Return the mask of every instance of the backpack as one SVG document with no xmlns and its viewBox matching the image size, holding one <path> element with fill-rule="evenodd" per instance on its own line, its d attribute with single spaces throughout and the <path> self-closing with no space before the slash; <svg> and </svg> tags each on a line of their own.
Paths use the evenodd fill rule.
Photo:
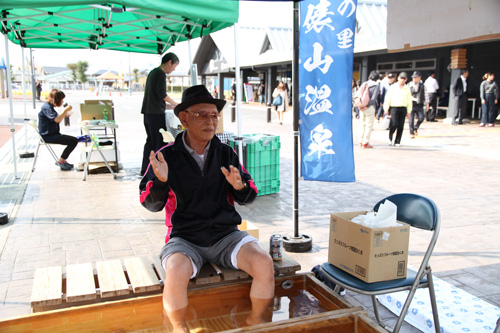
<svg viewBox="0 0 500 333">
<path fill-rule="evenodd" d="M 360 110 L 364 110 L 367 108 L 368 104 L 370 101 L 369 90 L 366 82 L 362 84 L 360 88 L 356 93 L 354 101 L 354 106 L 359 108 Z"/>
</svg>

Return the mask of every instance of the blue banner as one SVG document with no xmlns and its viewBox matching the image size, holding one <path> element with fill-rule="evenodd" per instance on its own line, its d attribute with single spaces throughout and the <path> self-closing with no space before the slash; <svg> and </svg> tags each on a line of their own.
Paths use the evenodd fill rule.
<svg viewBox="0 0 500 333">
<path fill-rule="evenodd" d="M 354 38 L 357 0 L 303 0 L 300 5 L 299 87 L 299 105 L 301 156 L 301 172 L 304 179 L 309 180 L 344 182 L 355 182 L 352 131 L 352 77 Z"/>
</svg>

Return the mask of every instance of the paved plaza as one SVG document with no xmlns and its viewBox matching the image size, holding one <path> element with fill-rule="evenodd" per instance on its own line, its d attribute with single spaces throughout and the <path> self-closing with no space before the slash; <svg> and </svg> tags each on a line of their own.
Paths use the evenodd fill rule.
<svg viewBox="0 0 500 333">
<path fill-rule="evenodd" d="M 401 147 L 388 146 L 388 133 L 376 121 L 371 143 L 375 149 L 359 149 L 357 137 L 359 121 L 353 118 L 356 181 L 351 183 L 336 183 L 299 180 L 299 210 L 300 232 L 313 237 L 313 249 L 307 253 L 288 253 L 301 264 L 303 272 L 310 271 L 313 266 L 327 261 L 330 213 L 349 211 L 369 210 L 381 199 L 391 194 L 407 192 L 425 195 L 434 200 L 440 209 L 442 224 L 440 236 L 431 261 L 432 267 L 436 276 L 490 303 L 500 306 L 500 134 L 500 127 L 479 128 L 477 119 L 463 126 L 444 125 L 441 119 L 438 123 L 423 122 L 416 139 L 410 139 L 407 123 Z M 157 254 L 163 244 L 166 231 L 163 212 L 151 213 L 139 204 L 138 177 L 145 137 L 140 108 L 143 94 L 112 96 L 115 106 L 115 118 L 120 127 L 117 131 L 122 168 L 116 181 L 110 174 L 90 175 L 82 182 L 82 171 L 61 172 L 45 148 L 40 146 L 39 156 L 32 174 L 33 159 L 16 159 L 19 179 L 14 176 L 11 141 L 0 148 L 0 211 L 8 211 L 11 216 L 9 224 L 0 227 L 0 319 L 30 313 L 30 297 L 35 268 Z M 261 133 L 279 135 L 281 142 L 280 189 L 278 193 L 258 197 L 252 205 L 237 208 L 243 218 L 254 222 L 260 229 L 261 240 L 267 240 L 272 233 L 293 234 L 293 203 L 292 174 L 293 156 L 292 111 L 285 113 L 284 125 L 279 125 L 273 112 L 273 123 L 266 123 L 266 107 L 244 104 L 242 110 L 241 123 L 242 133 Z M 416 266 L 424 251 L 425 234 L 411 230 L 409 264 Z M 27 131 L 28 147 L 25 146 L 25 132 L 22 128 L 16 135 L 18 152 L 36 150 L 37 137 L 31 129 Z M 76 107 L 86 99 L 96 99 L 95 94 L 69 91 L 66 101 Z M 345 298 L 371 311 L 371 300 L 348 292 Z M 78 118 L 73 118 L 70 127 L 61 126 L 63 134 L 79 135 Z M 227 107 L 224 119 L 225 130 L 237 133 L 237 123 L 231 123 L 230 111 Z M 23 108 L 20 101 L 15 101 L 15 118 L 23 118 Z M 80 161 L 78 147 L 68 159 L 72 164 Z M 395 323 L 395 317 L 385 310 L 381 313 L 389 324 Z M 8 102 L 4 100 L 0 102 L 2 115 L 8 110 Z M 402 332 L 418 332 L 405 323 Z M 32 117 L 37 113 L 30 110 L 27 116 Z M 63 150 L 55 146 L 57 154 Z"/>
</svg>

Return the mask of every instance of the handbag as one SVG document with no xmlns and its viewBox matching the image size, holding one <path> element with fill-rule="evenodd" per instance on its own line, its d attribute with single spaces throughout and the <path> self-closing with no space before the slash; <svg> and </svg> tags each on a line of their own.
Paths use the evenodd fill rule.
<svg viewBox="0 0 500 333">
<path fill-rule="evenodd" d="M 389 115 L 385 115 L 387 116 L 384 116 L 383 121 L 381 123 L 380 127 L 385 130 L 388 129 L 389 129 L 390 125 L 390 121 L 391 119 Z"/>
<path fill-rule="evenodd" d="M 282 104 L 283 102 L 282 96 L 280 95 L 279 95 L 273 99 L 272 105 L 274 106 L 278 106 Z"/>
</svg>

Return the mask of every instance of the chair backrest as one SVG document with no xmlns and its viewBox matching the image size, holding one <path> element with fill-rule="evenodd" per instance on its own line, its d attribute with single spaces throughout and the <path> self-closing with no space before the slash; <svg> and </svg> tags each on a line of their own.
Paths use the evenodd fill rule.
<svg viewBox="0 0 500 333">
<path fill-rule="evenodd" d="M 38 126 L 35 120 L 31 119 L 28 123 L 32 128 L 36 130 L 36 132 L 40 135 L 39 131 Z"/>
<path fill-rule="evenodd" d="M 397 220 L 404 222 L 414 227 L 426 230 L 435 230 L 439 223 L 440 215 L 439 210 L 434 202 L 429 198 L 415 194 L 407 193 L 398 194 L 392 195 L 378 202 L 374 207 L 374 211 L 378 211 L 379 206 L 386 200 L 393 202 L 397 207 Z"/>
</svg>

